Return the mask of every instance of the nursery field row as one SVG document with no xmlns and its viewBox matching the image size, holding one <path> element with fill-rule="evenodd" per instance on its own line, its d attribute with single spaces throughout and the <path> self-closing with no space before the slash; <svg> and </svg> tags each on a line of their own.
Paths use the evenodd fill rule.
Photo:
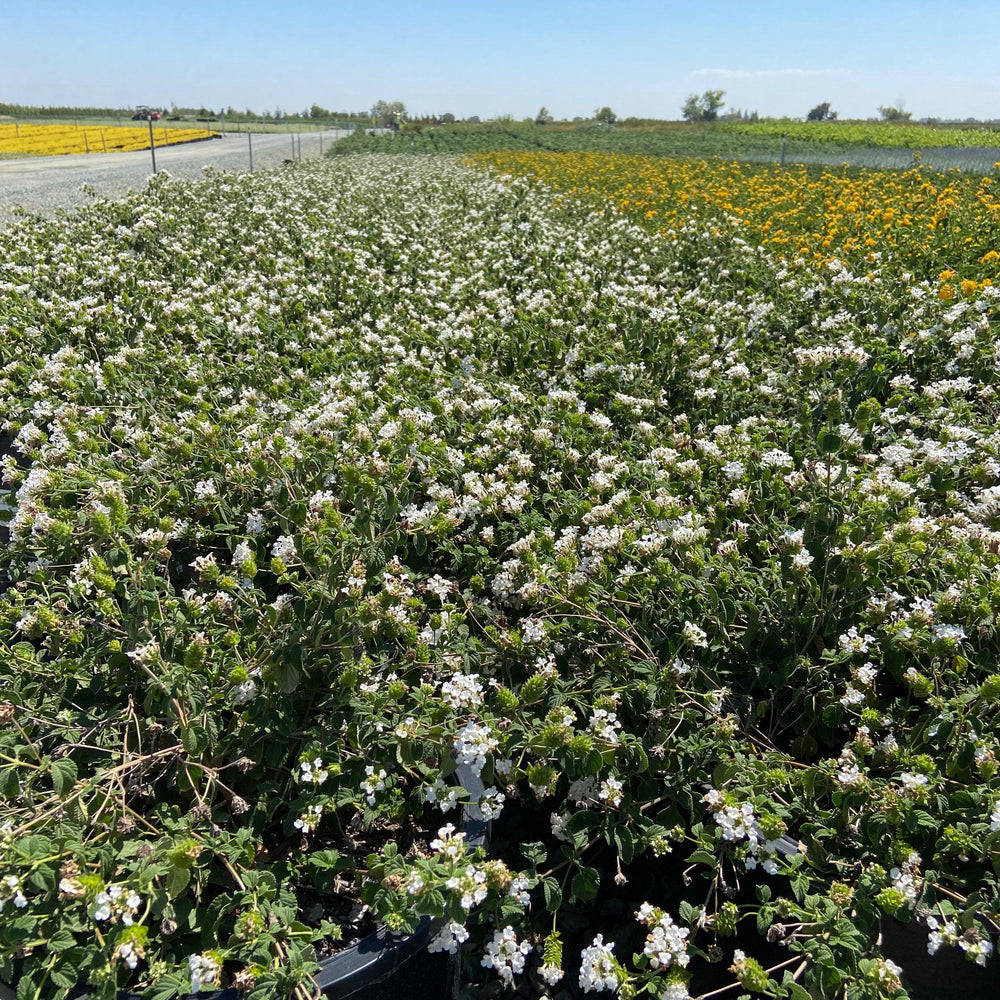
<svg viewBox="0 0 1000 1000">
<path fill-rule="evenodd" d="M 908 274 L 905 280 L 938 278 L 941 298 L 974 297 L 980 289 L 1000 280 L 1000 169 L 985 177 L 935 173 L 929 170 L 871 171 L 836 168 L 775 168 L 711 160 L 666 161 L 658 158 L 588 153 L 566 156 L 550 153 L 480 153 L 470 161 L 510 175 L 532 177 L 549 188 L 611 208 L 651 230 L 663 233 L 681 227 L 692 217 L 708 219 L 724 218 L 747 239 L 785 257 L 822 265 L 836 257 L 863 271 L 877 264 L 881 270 Z"/>
<path fill-rule="evenodd" d="M 1000 632 L 1000 403 L 996 390 L 1000 291 L 991 283 L 990 190 L 902 177 L 898 194 L 867 179 L 763 175 L 663 174 L 647 159 L 518 156 L 461 163 L 450 157 L 353 156 L 242 175 L 210 172 L 196 183 L 156 176 L 144 192 L 48 222 L 17 222 L 0 236 L 0 340 L 11 349 L 0 371 L 0 497 L 12 507 L 0 566 L 0 976 L 21 975 L 21 996 L 64 998 L 77 983 L 105 1000 L 127 987 L 153 1000 L 234 984 L 252 997 L 304 995 L 317 960 L 350 938 L 356 903 L 393 930 L 411 930 L 423 913 L 441 919 L 431 947 L 462 954 L 468 987 L 515 986 L 525 998 L 563 987 L 683 1000 L 731 988 L 796 999 L 921 997 L 918 977 L 881 938 L 882 921 L 904 921 L 930 952 L 959 957 L 984 978 L 1000 924 Z M 471 807 L 519 831 L 490 855 L 463 842 L 457 764 L 482 779 Z"/>
<path fill-rule="evenodd" d="M 852 165 L 856 167 L 905 169 L 922 164 L 938 170 L 957 169 L 970 173 L 989 174 L 1000 157 L 1000 139 L 991 131 L 956 132 L 922 127 L 799 123 L 799 127 L 761 124 L 678 125 L 665 127 L 609 127 L 590 124 L 573 127 L 543 126 L 501 122 L 476 125 L 411 126 L 394 133 L 357 130 L 335 153 L 378 152 L 426 154 L 495 151 L 599 152 L 662 157 L 720 158 L 757 163 Z M 783 136 L 780 128 L 791 128 L 791 133 Z"/>
<path fill-rule="evenodd" d="M 42 156 L 78 153 L 97 153 L 118 152 L 148 149 L 150 145 L 150 132 L 147 125 L 137 126 L 78 127 L 67 125 L 0 124 L 0 156 L 7 155 Z M 213 138 L 216 133 L 203 129 L 167 127 L 156 125 L 153 129 L 153 140 L 156 147 Z"/>
</svg>

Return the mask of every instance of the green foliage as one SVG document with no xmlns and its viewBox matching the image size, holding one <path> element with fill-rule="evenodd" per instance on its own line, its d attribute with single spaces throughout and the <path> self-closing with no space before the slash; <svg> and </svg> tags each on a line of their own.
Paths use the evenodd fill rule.
<svg viewBox="0 0 1000 1000">
<path fill-rule="evenodd" d="M 682 107 L 682 117 L 689 122 L 714 122 L 719 116 L 719 111 L 722 106 L 725 92 L 721 90 L 706 90 L 702 95 L 690 94 Z"/>
<path fill-rule="evenodd" d="M 838 117 L 837 112 L 831 110 L 830 102 L 823 102 L 810 110 L 805 119 L 810 122 L 815 121 L 819 122 L 830 121 L 835 121 Z"/>
<path fill-rule="evenodd" d="M 909 122 L 912 117 L 912 112 L 905 111 L 901 107 L 889 106 L 879 106 L 878 111 L 883 120 L 890 123 L 900 123 Z"/>
<path fill-rule="evenodd" d="M 590 913 L 621 867 L 677 856 L 681 901 L 650 900 L 636 915 L 649 937 L 633 959 L 590 946 L 590 969 L 627 995 L 662 995 L 668 981 L 696 985 L 703 954 L 721 949 L 736 985 L 777 996 L 890 994 L 900 980 L 879 946 L 879 921 L 889 913 L 924 922 L 939 944 L 983 961 L 998 912 L 997 630 L 995 292 L 980 283 L 957 303 L 886 255 L 859 268 L 775 258 L 730 216 L 692 213 L 668 234 L 647 231 L 607 205 L 438 160 L 362 156 L 239 177 L 214 173 L 195 183 L 157 178 L 142 193 L 50 222 L 27 219 L 5 232 L 0 331 L 11 352 L 0 373 L 10 543 L 0 553 L 0 903 L 0 961 L 23 960 L 19 995 L 61 998 L 77 983 L 108 1000 L 123 988 L 166 1000 L 191 988 L 240 985 L 252 996 L 293 994 L 340 931 L 325 908 L 330 894 L 351 883 L 390 930 L 411 930 L 423 914 L 442 919 L 440 945 L 520 958 L 557 978 L 566 914 Z M 486 816 L 538 802 L 547 826 L 496 858 L 461 836 L 457 768 L 477 771 L 485 787 L 468 806 Z M 788 937 L 799 979 L 733 948 L 734 931 Z M 525 141 L 539 131 L 506 123 L 490 134 Z M 424 837 L 412 852 L 393 835 L 411 822 Z M 735 901 L 725 894 L 735 879 L 758 887 Z"/>
</svg>

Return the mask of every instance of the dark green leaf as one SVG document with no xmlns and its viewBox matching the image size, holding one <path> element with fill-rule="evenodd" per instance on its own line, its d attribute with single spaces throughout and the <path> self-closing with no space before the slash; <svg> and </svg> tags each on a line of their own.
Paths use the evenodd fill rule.
<svg viewBox="0 0 1000 1000">
<path fill-rule="evenodd" d="M 54 791 L 60 796 L 73 787 L 77 779 L 78 773 L 76 763 L 71 758 L 62 758 L 51 762 L 51 774 Z"/>
<path fill-rule="evenodd" d="M 596 897 L 600 883 L 600 876 L 596 869 L 587 867 L 582 867 L 573 878 L 571 887 L 572 895 L 577 901 L 586 902 Z"/>
</svg>

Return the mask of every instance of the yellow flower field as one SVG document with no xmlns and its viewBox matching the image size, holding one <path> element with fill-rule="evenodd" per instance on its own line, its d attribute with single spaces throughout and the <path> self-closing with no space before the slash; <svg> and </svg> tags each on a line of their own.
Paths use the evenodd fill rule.
<svg viewBox="0 0 1000 1000">
<path fill-rule="evenodd" d="M 10 124 L 0 124 L 0 154 L 41 155 L 57 155 L 75 153 L 97 153 L 131 151 L 149 148 L 149 127 L 145 124 L 138 126 L 93 126 Z M 153 134 L 156 147 L 210 138 L 217 133 L 202 129 L 169 128 L 154 125 Z"/>
<path fill-rule="evenodd" d="M 663 231 L 678 227 L 693 214 L 707 219 L 728 217 L 743 229 L 743 237 L 790 258 L 804 258 L 819 265 L 837 256 L 859 267 L 877 262 L 892 264 L 921 278 L 942 280 L 945 295 L 973 295 L 978 287 L 1000 281 L 1000 167 L 987 177 L 913 169 L 903 172 L 842 168 L 779 167 L 719 160 L 687 160 L 600 153 L 498 152 L 477 154 L 470 161 L 508 174 L 534 177 L 553 188 L 578 197 L 599 199 L 647 226 Z"/>
</svg>

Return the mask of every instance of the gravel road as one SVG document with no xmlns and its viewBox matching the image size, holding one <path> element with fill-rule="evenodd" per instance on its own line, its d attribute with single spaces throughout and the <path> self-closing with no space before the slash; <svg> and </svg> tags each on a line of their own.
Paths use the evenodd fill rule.
<svg viewBox="0 0 1000 1000">
<path fill-rule="evenodd" d="M 103 197 L 116 198 L 144 186 L 152 172 L 150 150 L 103 154 L 75 154 L 0 161 L 0 230 L 16 218 L 19 207 L 30 213 L 51 216 L 59 210 L 88 203 L 91 199 L 82 189 L 85 184 Z M 156 149 L 156 167 L 178 177 L 199 177 L 207 164 L 219 169 L 242 171 L 249 169 L 248 134 L 228 133 L 217 139 Z M 293 136 L 289 134 L 252 134 L 253 168 L 258 169 L 276 166 L 293 157 Z M 350 133 L 343 130 L 301 133 L 296 139 L 294 150 L 304 158 L 317 156 L 335 141 Z"/>
</svg>

